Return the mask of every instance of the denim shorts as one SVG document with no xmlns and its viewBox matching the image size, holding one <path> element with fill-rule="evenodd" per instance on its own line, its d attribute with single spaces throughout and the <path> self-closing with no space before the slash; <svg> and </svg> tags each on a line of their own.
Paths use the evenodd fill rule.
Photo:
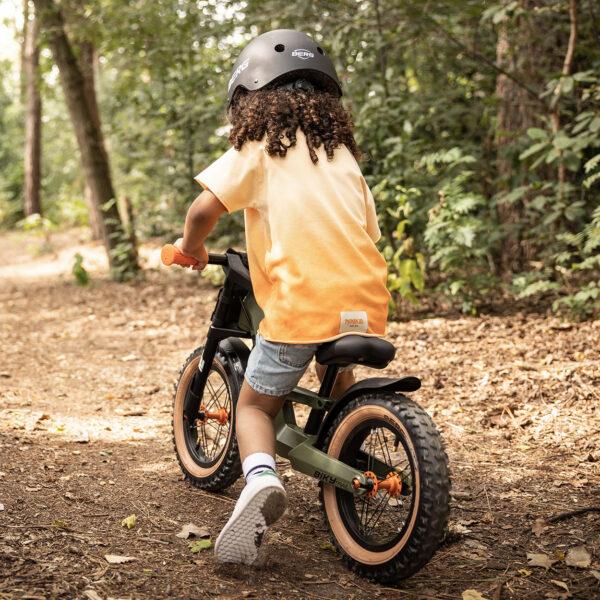
<svg viewBox="0 0 600 600">
<path fill-rule="evenodd" d="M 318 344 L 290 344 L 271 342 L 266 340 L 257 333 L 255 344 L 249 356 L 245 377 L 249 385 L 258 393 L 273 396 L 284 396 L 289 394 L 297 385 L 302 376 L 307 369 L 318 348 Z"/>
</svg>

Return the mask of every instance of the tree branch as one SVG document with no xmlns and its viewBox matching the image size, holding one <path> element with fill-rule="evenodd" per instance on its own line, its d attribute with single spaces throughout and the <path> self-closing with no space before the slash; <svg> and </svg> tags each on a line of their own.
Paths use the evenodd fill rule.
<svg viewBox="0 0 600 600">
<path fill-rule="evenodd" d="M 421 15 L 444 35 L 449 41 L 469 54 L 471 57 L 488 66 L 498 73 L 504 75 L 526 91 L 542 105 L 547 106 L 545 101 L 541 97 L 541 93 L 530 86 L 516 75 L 498 65 L 484 55 L 476 51 L 472 50 L 448 31 L 432 17 L 426 14 Z"/>
</svg>

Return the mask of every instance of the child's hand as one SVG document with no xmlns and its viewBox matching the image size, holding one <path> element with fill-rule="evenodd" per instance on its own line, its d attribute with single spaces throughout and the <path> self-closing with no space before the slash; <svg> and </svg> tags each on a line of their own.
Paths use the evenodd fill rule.
<svg viewBox="0 0 600 600">
<path fill-rule="evenodd" d="M 173 244 L 185 255 L 194 258 L 199 262 L 191 268 L 194 270 L 200 271 L 205 268 L 208 262 L 208 253 L 203 243 L 198 247 L 194 249 L 191 249 L 183 245 L 183 238 L 179 238 Z"/>
</svg>

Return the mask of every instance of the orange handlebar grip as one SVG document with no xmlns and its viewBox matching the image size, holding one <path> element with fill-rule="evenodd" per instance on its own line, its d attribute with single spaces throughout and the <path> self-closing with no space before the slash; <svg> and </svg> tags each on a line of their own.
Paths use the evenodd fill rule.
<svg viewBox="0 0 600 600">
<path fill-rule="evenodd" d="M 198 261 L 192 257 L 189 257 L 183 254 L 178 248 L 171 244 L 165 244 L 161 250 L 161 260 L 164 265 L 169 266 L 175 264 L 186 267 L 195 266 Z"/>
</svg>

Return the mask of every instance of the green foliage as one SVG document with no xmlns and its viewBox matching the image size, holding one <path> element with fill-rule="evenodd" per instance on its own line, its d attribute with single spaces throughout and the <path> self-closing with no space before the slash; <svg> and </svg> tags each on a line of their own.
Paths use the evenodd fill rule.
<svg viewBox="0 0 600 600">
<path fill-rule="evenodd" d="M 51 233 L 57 229 L 55 224 L 48 218 L 35 213 L 15 223 L 17 228 L 27 232 L 32 233 L 43 239 L 41 246 L 35 249 L 35 254 L 44 254 L 53 251 L 51 240 Z"/>
<path fill-rule="evenodd" d="M 90 279 L 89 274 L 83 265 L 83 256 L 79 253 L 75 253 L 74 260 L 72 270 L 73 275 L 77 284 L 81 286 L 86 286 L 89 282 Z"/>
<path fill-rule="evenodd" d="M 225 274 L 221 266 L 214 265 L 207 265 L 201 272 L 201 276 L 208 281 L 215 287 L 221 287 L 225 279 Z"/>
<path fill-rule="evenodd" d="M 521 274 L 514 279 L 519 297 L 554 296 L 553 310 L 577 318 L 587 318 L 599 315 L 598 282 L 600 278 L 600 141 L 600 79 L 596 69 L 575 72 L 572 76 L 549 80 L 546 91 L 546 97 L 559 91 L 564 103 L 560 129 L 553 128 L 551 120 L 547 118 L 544 128 L 531 128 L 526 132 L 531 144 L 520 154 L 520 158 L 537 177 L 531 183 L 521 189 L 523 196 L 529 199 L 527 208 L 529 238 L 537 247 L 537 262 L 543 266 L 530 279 Z M 550 167 L 557 175 L 564 169 L 564 182 L 558 177 L 548 177 Z M 597 54 L 593 56 L 597 65 L 600 58 Z"/>
<path fill-rule="evenodd" d="M 107 237 L 112 243 L 109 251 L 109 255 L 111 266 L 111 278 L 116 281 L 123 282 L 129 281 L 135 278 L 139 273 L 137 262 L 137 250 L 134 241 L 134 235 L 130 224 L 124 223 L 128 227 L 124 227 L 123 220 L 109 216 L 111 209 L 117 205 L 117 201 L 113 198 L 100 207 L 105 214 L 104 221 L 105 225 L 110 232 Z"/>
<path fill-rule="evenodd" d="M 285 3 L 280 0 L 248 0 L 244 3 L 165 0 L 132 3 L 122 0 L 60 1 L 74 39 L 92 41 L 98 53 L 97 88 L 116 189 L 131 200 L 136 214 L 136 233 L 142 237 L 178 237 L 186 208 L 199 190 L 192 177 L 228 147 L 224 100 L 230 66 L 242 46 L 257 33 L 283 26 L 309 31 L 331 54 L 341 75 L 345 102 L 354 114 L 357 139 L 366 156 L 361 166 L 375 197 L 382 235 L 379 245 L 389 265 L 389 285 L 398 314 L 404 300 L 414 304 L 441 294 L 465 312 L 473 312 L 493 295 L 508 294 L 518 300 L 549 305 L 559 312 L 584 319 L 598 314 L 597 290 L 600 266 L 600 55 L 595 18 L 586 3 L 578 3 L 578 35 L 570 74 L 562 75 L 569 30 L 568 3 L 564 0 L 536 3 L 535 10 L 523 0 L 488 2 L 477 0 L 424 3 L 418 0 L 343 0 L 319 3 Z M 42 55 L 44 110 L 43 204 L 46 217 L 61 226 L 85 223 L 87 216 L 79 158 L 57 75 L 47 53 Z M 0 63 L 0 223 L 11 226 L 22 217 L 22 116 L 16 79 L 8 64 Z M 112 259 L 120 279 L 132 278 L 127 259 L 133 251 L 130 231 L 118 230 Z M 212 238 L 220 246 L 243 244 L 243 215 L 221 220 Z M 513 121 L 508 131 L 501 130 L 502 114 L 513 110 Z M 508 55 L 501 59 L 501 36 Z"/>
<path fill-rule="evenodd" d="M 23 215 L 22 204 L 23 167 L 21 157 L 20 144 L 14 141 L 23 139 L 21 111 L 15 95 L 16 88 L 8 61 L 0 61 L 0 226 L 9 227 L 14 226 Z"/>
<path fill-rule="evenodd" d="M 383 179 L 372 191 L 380 206 L 386 210 L 386 216 L 392 217 L 395 229 L 387 232 L 387 243 L 382 250 L 389 264 L 388 286 L 392 295 L 397 294 L 414 304 L 419 303 L 416 294 L 423 291 L 425 286 L 425 260 L 423 254 L 415 250 L 414 239 L 410 232 L 412 224 L 411 219 L 415 204 L 421 193 L 415 188 L 405 188 L 399 185 L 392 186 L 388 179 Z M 393 298 L 393 309 L 395 303 Z"/>
<path fill-rule="evenodd" d="M 432 265 L 437 266 L 443 278 L 439 288 L 448 295 L 458 299 L 463 312 L 473 313 L 478 305 L 498 282 L 490 268 L 493 263 L 492 253 L 499 236 L 494 233 L 493 215 L 484 196 L 471 190 L 474 173 L 464 167 L 475 162 L 474 157 L 462 155 L 460 149 L 454 148 L 448 151 L 424 156 L 421 162 L 431 171 L 445 174 L 439 194 L 438 203 L 429 210 L 429 220 L 424 233 L 424 240 L 430 252 L 429 257 Z"/>
</svg>

